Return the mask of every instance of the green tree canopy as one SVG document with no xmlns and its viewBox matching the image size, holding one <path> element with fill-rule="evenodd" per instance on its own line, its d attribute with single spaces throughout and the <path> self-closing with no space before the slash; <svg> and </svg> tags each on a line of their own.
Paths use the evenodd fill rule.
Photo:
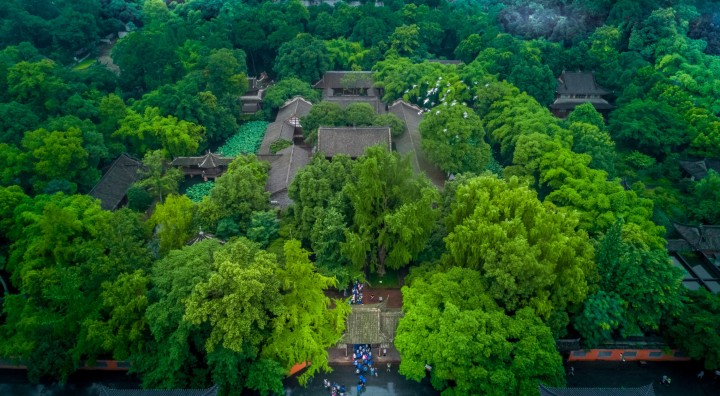
<svg viewBox="0 0 720 396">
<path fill-rule="evenodd" d="M 353 168 L 353 177 L 344 188 L 344 193 L 348 198 L 354 214 L 352 220 L 350 229 L 346 234 L 347 241 L 343 246 L 343 253 L 350 257 L 356 268 L 366 268 L 369 262 L 369 269 L 383 275 L 386 267 L 397 269 L 408 264 L 424 247 L 434 227 L 438 212 L 434 207 L 439 200 L 439 194 L 424 175 L 415 175 L 407 159 L 380 147 L 372 147 L 367 150 L 365 155 L 359 158 Z"/>
<path fill-rule="evenodd" d="M 549 385 L 560 386 L 564 384 L 564 373 L 561 356 L 557 352 L 551 331 L 530 308 L 521 309 L 510 317 L 494 303 L 492 298 L 476 287 L 486 281 L 479 271 L 465 268 L 454 267 L 445 272 L 433 272 L 424 277 L 413 280 L 410 286 L 403 287 L 403 296 L 405 316 L 399 322 L 395 344 L 401 355 L 400 373 L 411 379 L 419 381 L 427 375 L 426 364 L 431 366 L 431 380 L 434 387 L 452 394 L 471 394 L 504 395 L 511 394 L 528 395 L 536 393 L 538 381 Z"/>
<path fill-rule="evenodd" d="M 294 77 L 311 84 L 319 80 L 328 69 L 330 65 L 328 52 L 322 41 L 307 33 L 301 33 L 291 40 L 281 45 L 279 49 L 274 68 L 280 78 Z"/>
<path fill-rule="evenodd" d="M 484 141 L 485 133 L 480 119 L 472 109 L 464 105 L 453 103 L 449 107 L 446 103 L 431 109 L 421 122 L 419 127 L 422 138 L 422 146 L 429 158 L 443 171 L 456 174 L 464 172 L 479 172 L 490 162 L 490 146 Z"/>
<path fill-rule="evenodd" d="M 550 204 L 541 203 L 534 192 L 514 177 L 506 181 L 487 175 L 471 179 L 457 188 L 455 201 L 451 205 L 451 211 L 446 221 L 448 232 L 446 243 L 448 252 L 444 258 L 445 264 L 474 269 L 482 274 L 484 280 L 476 285 L 508 312 L 513 312 L 525 307 L 531 308 L 539 316 L 546 319 L 554 312 L 563 312 L 572 304 L 579 304 L 584 300 L 588 290 L 588 280 L 594 279 L 595 269 L 592 259 L 593 249 L 585 232 L 578 229 L 578 221 L 575 216 Z"/>
</svg>

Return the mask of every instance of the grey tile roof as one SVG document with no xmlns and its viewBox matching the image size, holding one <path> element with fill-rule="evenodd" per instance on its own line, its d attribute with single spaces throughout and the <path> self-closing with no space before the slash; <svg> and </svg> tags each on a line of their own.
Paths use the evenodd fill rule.
<svg viewBox="0 0 720 396">
<path fill-rule="evenodd" d="M 700 160 L 683 160 L 679 161 L 679 164 L 682 169 L 695 179 L 699 180 L 705 177 L 710 169 L 720 172 L 720 160 L 716 159 L 704 159 Z"/>
<path fill-rule="evenodd" d="M 276 117 L 276 121 L 286 121 L 293 117 L 301 118 L 309 113 L 312 108 L 313 104 L 310 102 L 299 96 L 297 96 L 285 102 L 279 109 Z"/>
<path fill-rule="evenodd" d="M 153 390 L 131 389 L 115 389 L 104 386 L 100 386 L 98 392 L 98 396 L 216 396 L 218 393 L 218 386 L 216 385 L 207 389 L 186 389 L 164 390 Z"/>
<path fill-rule="evenodd" d="M 89 195 L 100 200 L 102 208 L 106 210 L 115 210 L 124 197 L 130 187 L 139 177 L 139 171 L 142 166 L 141 162 L 133 158 L 126 154 L 121 154 L 112 164 L 108 170 L 89 193 Z"/>
<path fill-rule="evenodd" d="M 720 250 L 720 225 L 691 226 L 678 223 L 672 223 L 674 227 L 685 241 L 695 250 L 705 251 Z"/>
<path fill-rule="evenodd" d="M 551 388 L 540 384 L 539 387 L 539 392 L 541 396 L 654 396 L 655 394 L 652 384 L 636 388 Z"/>
<path fill-rule="evenodd" d="M 310 162 L 311 156 L 310 149 L 295 145 L 293 145 L 280 151 L 274 156 L 263 156 L 262 158 L 270 163 L 270 167 L 266 189 L 271 195 L 287 189 L 290 184 L 299 170 Z"/>
<path fill-rule="evenodd" d="M 208 153 L 203 156 L 197 157 L 177 157 L 169 164 L 172 166 L 181 166 L 185 167 L 190 166 L 195 166 L 204 169 L 210 169 L 222 166 L 227 166 L 232 162 L 233 158 L 229 157 L 222 157 L 209 151 Z"/>
<path fill-rule="evenodd" d="M 292 142 L 295 128 L 294 125 L 296 122 L 299 126 L 299 119 L 309 113 L 312 107 L 312 103 L 298 96 L 297 96 L 285 103 L 278 111 L 275 122 L 269 124 L 258 152 L 259 155 L 271 155 L 270 146 L 279 139 L 287 140 Z"/>
<path fill-rule="evenodd" d="M 373 71 L 327 71 L 324 75 L 322 79 L 317 82 L 313 87 L 322 89 L 329 88 L 372 88 L 374 84 L 373 75 Z"/>
<path fill-rule="evenodd" d="M 589 72 L 570 72 L 564 71 L 558 78 L 557 93 L 562 94 L 583 94 L 604 95 L 610 92 L 596 84 L 593 73 Z"/>
<path fill-rule="evenodd" d="M 419 124 L 423 118 L 419 107 L 415 106 L 401 100 L 396 100 L 389 108 L 389 112 L 395 115 L 405 122 L 406 128 L 406 133 L 394 139 L 396 150 L 401 154 L 411 156 L 411 164 L 416 172 L 424 172 L 429 179 L 439 188 L 443 188 L 445 179 L 445 174 L 427 158 L 421 146 L 421 136 L 419 130 Z"/>
<path fill-rule="evenodd" d="M 333 157 L 339 154 L 346 154 L 352 158 L 356 158 L 363 155 L 366 149 L 371 146 L 380 145 L 384 146 L 390 151 L 392 148 L 392 139 L 389 127 L 321 127 L 318 129 L 317 150 L 327 157 Z"/>
<path fill-rule="evenodd" d="M 598 110 L 605 110 L 612 109 L 614 106 L 609 103 L 605 100 L 601 98 L 557 98 L 550 106 L 550 108 L 560 110 L 570 110 L 581 104 L 587 103 L 591 103 Z"/>
<path fill-rule="evenodd" d="M 386 308 L 386 302 L 375 304 L 352 305 L 352 310 L 346 321 L 346 329 L 340 342 L 348 344 L 361 344 L 368 343 L 372 344 L 391 343 L 393 342 L 398 323 L 403 314 L 401 309 L 390 309 Z"/>
</svg>

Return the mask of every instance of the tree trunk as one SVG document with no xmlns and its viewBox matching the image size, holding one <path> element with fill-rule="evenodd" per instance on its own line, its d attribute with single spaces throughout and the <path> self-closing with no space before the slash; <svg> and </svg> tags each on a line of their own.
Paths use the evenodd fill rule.
<svg viewBox="0 0 720 396">
<path fill-rule="evenodd" d="M 378 253 L 378 262 L 377 271 L 380 277 L 384 277 L 385 273 L 385 267 L 386 249 L 385 245 L 381 245 L 379 250 Z"/>
</svg>

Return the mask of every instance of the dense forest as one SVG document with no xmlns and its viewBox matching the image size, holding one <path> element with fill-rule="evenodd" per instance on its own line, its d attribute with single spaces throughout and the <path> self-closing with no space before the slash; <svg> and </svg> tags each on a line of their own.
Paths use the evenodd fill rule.
<svg viewBox="0 0 720 396">
<path fill-rule="evenodd" d="M 262 394 L 284 394 L 282 381 L 294 363 L 310 361 L 300 383 L 329 368 L 326 350 L 340 341 L 351 306 L 325 292 L 400 271 L 409 273 L 402 289 L 404 305 L 395 343 L 402 357 L 400 374 L 418 381 L 426 376 L 425 364 L 432 364 L 431 385 L 445 394 L 537 394 L 537 382 L 562 387 L 566 378 L 555 340 L 578 337 L 587 348 L 635 336 L 656 336 L 712 369 L 720 368 L 720 296 L 683 287 L 684 271 L 672 263 L 666 240 L 676 238 L 673 224 L 720 225 L 720 174 L 710 169 L 701 180 L 681 173 L 680 160 L 720 158 L 720 3 L 709 0 L 387 0 L 382 3 L 212 0 L 6 0 L 0 10 L 0 278 L 1 284 L 0 357 L 26 365 L 30 380 L 64 380 L 86 362 L 104 358 L 128 361 L 146 388 L 204 388 L 216 383 L 226 396 L 250 389 Z M 426 155 L 449 179 L 440 190 L 404 156 L 375 146 L 359 158 L 315 156 L 297 175 L 287 191 L 294 204 L 279 211 L 266 192 L 269 165 L 254 155 L 264 130 L 285 101 L 299 95 L 317 105 L 302 121 L 308 143 L 313 143 L 317 127 L 339 125 L 389 125 L 398 136 L 406 126 L 391 116 L 377 116 L 361 105 L 344 109 L 322 101 L 313 84 L 328 70 L 370 70 L 386 104 L 401 99 L 416 106 L 424 116 L 419 126 Z M 604 115 L 585 103 L 562 119 L 550 113 L 559 74 L 572 70 L 592 71 L 614 107 Z M 128 206 L 110 212 L 88 194 L 114 161 L 123 152 L 142 161 L 141 178 L 127 191 Z M 201 155 L 211 148 L 235 157 L 225 174 L 212 181 L 187 188 L 182 172 L 167 165 L 175 157 Z M 260 112 L 244 115 L 240 98 L 248 89 L 248 78 L 266 73 L 272 81 Z M 201 230 L 215 236 L 189 246 Z"/>
</svg>

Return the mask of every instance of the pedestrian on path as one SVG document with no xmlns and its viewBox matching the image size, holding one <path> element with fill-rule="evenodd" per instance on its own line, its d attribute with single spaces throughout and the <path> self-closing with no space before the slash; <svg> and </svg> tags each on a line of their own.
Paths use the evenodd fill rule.
<svg viewBox="0 0 720 396">
<path fill-rule="evenodd" d="M 389 361 L 387 364 L 387 372 L 391 372 L 391 364 Z"/>
<path fill-rule="evenodd" d="M 704 370 L 702 370 L 697 374 L 697 378 L 700 380 L 702 380 L 704 376 Z"/>
<path fill-rule="evenodd" d="M 572 376 L 576 375 L 574 373 L 574 366 L 571 366 L 569 371 L 569 375 Z"/>
</svg>

